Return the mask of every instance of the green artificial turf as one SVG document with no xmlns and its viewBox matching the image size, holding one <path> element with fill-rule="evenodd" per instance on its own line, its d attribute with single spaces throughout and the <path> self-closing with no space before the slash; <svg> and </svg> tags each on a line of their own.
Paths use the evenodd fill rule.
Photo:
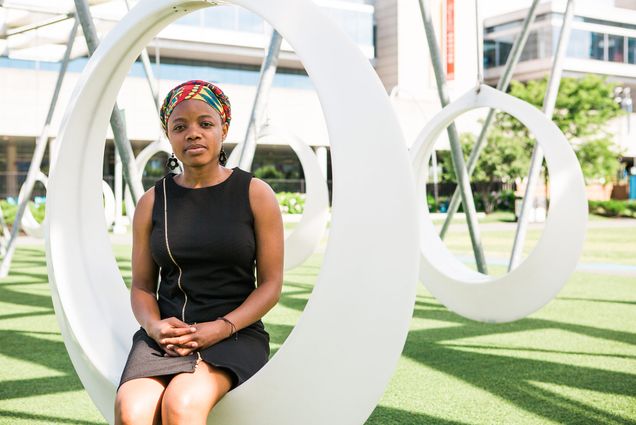
<svg viewBox="0 0 636 425">
<path fill-rule="evenodd" d="M 604 274 L 575 272 L 555 300 L 533 315 L 513 323 L 496 325 L 473 322 L 448 311 L 420 285 L 410 330 L 403 354 L 383 397 L 368 421 L 368 425 L 458 424 L 636 424 L 636 275 L 615 273 L 609 268 Z M 17 249 L 10 276 L 0 281 L 0 424 L 105 424 L 76 376 L 66 353 L 52 309 L 43 246 L 21 246 Z M 266 316 L 265 321 L 271 336 L 273 354 L 280 347 L 298 319 L 312 290 L 323 257 L 318 252 L 301 267 L 286 273 L 284 290 L 279 305 Z M 589 229 L 582 261 L 636 265 L 636 227 L 615 227 L 612 221 L 597 221 L 597 227 Z M 512 244 L 512 229 L 483 231 L 487 255 L 507 255 L 505 248 Z M 129 246 L 124 244 L 112 247 L 125 281 L 130 284 Z M 456 228 L 448 237 L 448 244 L 460 257 L 470 253 L 467 237 Z M 533 229 L 528 241 L 539 238 L 540 229 Z M 343 322 L 341 332 L 356 332 Z M 338 386 L 338 376 L 333 376 L 334 387 Z M 503 272 L 504 267 L 495 267 L 495 272 Z"/>
</svg>

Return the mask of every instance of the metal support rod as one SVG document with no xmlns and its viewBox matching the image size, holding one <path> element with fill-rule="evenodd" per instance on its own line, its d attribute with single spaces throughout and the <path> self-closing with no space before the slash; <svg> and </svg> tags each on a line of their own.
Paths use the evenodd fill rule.
<svg viewBox="0 0 636 425">
<path fill-rule="evenodd" d="M 513 72 L 520 58 L 530 32 L 530 28 L 536 16 L 536 10 L 540 0 L 534 0 L 522 25 L 522 29 L 515 41 L 506 62 L 505 67 L 497 85 L 497 89 L 505 92 L 507 89 L 512 78 Z M 491 108 L 489 111 L 480 133 L 467 162 L 467 170 L 469 175 L 472 175 L 476 167 L 478 159 L 485 146 L 486 137 L 489 128 L 495 115 L 495 110 Z M 460 203 L 460 194 L 457 188 L 453 194 L 447 211 L 447 215 L 440 231 L 440 238 L 444 238 L 452 221 L 454 215 L 458 210 Z"/>
<path fill-rule="evenodd" d="M 158 105 L 159 99 L 158 89 L 156 81 L 153 74 L 148 52 L 146 48 L 144 48 L 141 53 L 140 56 L 146 77 L 155 105 Z M 124 0 L 127 10 L 130 11 L 130 5 L 128 0 Z M 158 114 L 158 108 L 157 111 Z"/>
<path fill-rule="evenodd" d="M 534 193 L 544 158 L 542 150 L 538 144 L 535 144 L 533 151 L 527 183 L 524 198 L 522 204 L 515 236 L 509 263 L 508 271 L 513 270 L 519 263 L 527 231 L 528 217 L 530 209 L 534 202 Z M 543 104 L 543 111 L 547 118 L 551 120 L 555 107 L 563 69 L 563 61 L 570 36 L 571 23 L 573 19 L 574 7 L 574 0 L 568 0 L 563 20 L 562 28 L 560 33 L 546 93 Z"/>
<path fill-rule="evenodd" d="M 480 272 L 486 274 L 487 268 L 482 246 L 480 236 L 476 215 L 476 210 L 468 176 L 457 130 L 453 122 L 447 129 L 452 155 L 452 161 L 466 216 L 467 223 L 477 267 Z M 419 0 L 420 9 L 425 30 L 439 95 L 442 107 L 445 107 L 449 102 L 449 100 L 441 58 L 428 4 L 428 0 Z"/>
<path fill-rule="evenodd" d="M 253 106 L 244 141 L 241 148 L 239 163 L 239 168 L 250 172 L 256 148 L 256 138 L 261 125 L 269 94 L 276 71 L 280 49 L 282 41 L 282 36 L 274 29 L 272 33 L 266 56 L 261 66 L 259 81 L 257 87 Z"/>
<path fill-rule="evenodd" d="M 14 220 L 9 241 L 8 242 L 5 255 L 0 266 L 0 277 L 5 277 L 8 275 L 13 256 L 15 251 L 17 239 L 19 232 L 21 221 L 28 206 L 38 173 L 40 172 L 42 160 L 47 146 L 48 141 L 50 124 L 54 113 L 61 88 L 68 66 L 73 45 L 77 32 L 79 24 L 77 17 L 70 33 L 58 76 L 45 121 L 40 134 L 36 141 L 35 147 L 32 159 L 30 163 L 25 182 L 21 187 L 19 197 L 20 200 Z"/>
<path fill-rule="evenodd" d="M 124 178 L 129 187 L 135 205 L 143 193 L 143 189 L 134 160 L 134 156 L 131 145 L 127 137 L 124 119 L 118 106 L 115 102 L 111 116 L 110 122 L 113 133 L 116 148 L 122 160 Z M 90 9 L 86 0 L 74 0 L 79 20 L 82 26 L 84 36 L 91 56 L 99 44 L 97 33 L 90 13 Z"/>
<path fill-rule="evenodd" d="M 73 13 L 63 15 L 54 17 L 47 20 L 43 22 L 26 25 L 12 30 L 0 35 L 0 39 L 6 39 L 13 36 L 27 32 L 35 30 L 58 23 L 65 21 L 73 17 Z"/>
<path fill-rule="evenodd" d="M 436 208 L 439 204 L 439 189 L 438 164 L 436 151 L 433 148 L 431 158 L 433 173 L 433 192 Z"/>
</svg>

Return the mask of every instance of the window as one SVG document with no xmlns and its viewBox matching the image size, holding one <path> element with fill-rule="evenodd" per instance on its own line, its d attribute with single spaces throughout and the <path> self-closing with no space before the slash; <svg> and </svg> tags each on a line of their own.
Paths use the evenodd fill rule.
<svg viewBox="0 0 636 425">
<path fill-rule="evenodd" d="M 567 56 L 574 58 L 588 59 L 605 60 L 605 34 L 576 29 L 571 31 L 570 39 L 567 50 Z"/>
<path fill-rule="evenodd" d="M 628 63 L 632 64 L 636 64 L 636 38 L 629 38 L 628 41 Z"/>
<path fill-rule="evenodd" d="M 484 40 L 484 63 L 483 65 L 485 69 L 493 68 L 497 66 L 496 56 L 496 50 L 497 48 L 495 40 Z"/>
<path fill-rule="evenodd" d="M 608 60 L 614 62 L 624 62 L 625 60 L 624 50 L 625 42 L 625 37 L 616 35 L 608 35 L 608 39 L 607 43 L 608 49 Z"/>
</svg>

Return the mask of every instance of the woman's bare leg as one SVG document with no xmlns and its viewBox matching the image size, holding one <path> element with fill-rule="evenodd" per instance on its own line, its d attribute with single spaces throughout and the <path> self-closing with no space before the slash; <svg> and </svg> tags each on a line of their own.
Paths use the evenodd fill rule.
<svg viewBox="0 0 636 425">
<path fill-rule="evenodd" d="M 210 411 L 223 396 L 230 390 L 232 383 L 231 375 L 226 371 L 212 366 L 201 360 L 193 373 L 181 373 L 176 375 L 167 386 L 163 396 L 161 411 L 162 425 L 205 425 Z"/>
<path fill-rule="evenodd" d="M 141 378 L 130 380 L 121 385 L 117 393 L 115 404 L 115 425 L 126 425 L 130 424 L 139 425 L 154 425 L 158 424 L 161 417 L 161 403 L 163 394 L 166 387 L 166 381 L 161 378 Z"/>
</svg>

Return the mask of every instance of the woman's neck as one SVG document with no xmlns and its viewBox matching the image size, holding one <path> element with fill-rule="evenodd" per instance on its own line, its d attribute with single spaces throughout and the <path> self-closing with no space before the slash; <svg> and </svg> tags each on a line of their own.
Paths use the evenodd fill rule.
<svg viewBox="0 0 636 425">
<path fill-rule="evenodd" d="M 190 188 L 195 188 L 211 186 L 222 182 L 227 178 L 230 170 L 217 163 L 212 166 L 206 167 L 186 167 L 183 173 L 175 177 L 180 185 Z"/>
</svg>

